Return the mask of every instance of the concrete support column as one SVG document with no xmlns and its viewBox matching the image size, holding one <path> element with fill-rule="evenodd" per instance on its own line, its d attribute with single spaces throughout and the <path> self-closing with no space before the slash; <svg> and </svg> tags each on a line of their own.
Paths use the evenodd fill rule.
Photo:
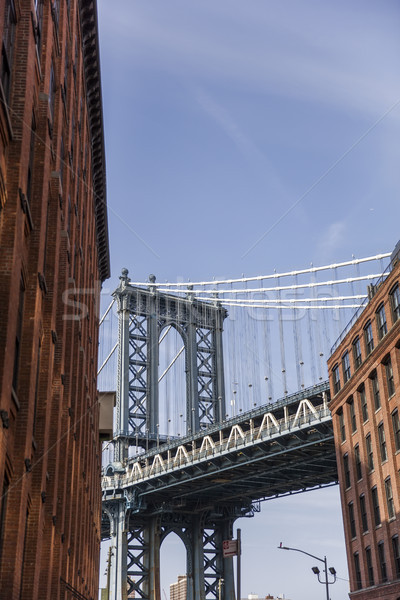
<svg viewBox="0 0 400 600">
<path fill-rule="evenodd" d="M 217 546 L 220 551 L 217 556 L 217 572 L 222 572 L 224 581 L 222 598 L 225 600 L 235 600 L 235 588 L 233 564 L 233 558 L 223 558 L 223 553 L 222 549 L 224 540 L 232 539 L 232 520 L 228 520 L 221 523 L 217 526 L 215 534 Z"/>
<path fill-rule="evenodd" d="M 110 565 L 110 600 L 127 600 L 127 535 L 125 525 L 125 520 L 126 512 L 125 501 L 121 501 L 115 511 L 111 528 L 112 536 L 112 549 Z"/>
<path fill-rule="evenodd" d="M 192 521 L 191 552 L 190 561 L 188 555 L 187 566 L 187 600 L 205 600 L 204 567 L 203 538 L 203 528 L 201 524 L 201 520 L 198 516 L 194 516 Z"/>
<path fill-rule="evenodd" d="M 145 566 L 148 570 L 147 589 L 144 590 L 150 600 L 161 600 L 160 579 L 160 532 L 159 521 L 157 517 L 150 518 L 145 530 L 145 540 L 148 547 L 148 552 L 146 558 L 146 562 Z"/>
<path fill-rule="evenodd" d="M 151 435 L 155 436 L 157 433 L 157 425 L 159 422 L 158 373 L 159 363 L 159 341 L 158 322 L 157 299 L 157 293 L 155 290 L 153 294 L 149 299 L 151 307 L 150 313 L 148 317 L 148 344 L 147 348 L 149 365 L 147 385 L 147 426 Z"/>
<path fill-rule="evenodd" d="M 115 294 L 118 302 L 119 326 L 118 365 L 117 394 L 116 397 L 116 422 L 113 430 L 119 435 L 123 435 L 127 433 L 129 429 L 129 326 L 130 315 L 129 310 L 129 296 L 125 294 Z M 114 460 L 122 462 L 128 457 L 128 447 L 124 438 L 119 438 L 115 445 L 115 453 Z"/>
</svg>

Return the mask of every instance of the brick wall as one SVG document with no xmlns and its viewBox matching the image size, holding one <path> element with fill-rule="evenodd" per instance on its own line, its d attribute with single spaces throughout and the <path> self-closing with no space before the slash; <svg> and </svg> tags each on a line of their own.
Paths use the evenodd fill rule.
<svg viewBox="0 0 400 600">
<path fill-rule="evenodd" d="M 101 281 L 109 275 L 104 175 L 103 141 L 100 82 L 97 52 L 89 52 L 91 44 L 97 44 L 96 5 L 87 1 L 65 0 L 39 2 L 39 15 L 32 0 L 0 0 L 0 38 L 4 40 L 10 30 L 8 17 L 11 11 L 14 33 L 9 94 L 0 86 L 0 405 L 0 552 L 0 596 L 11 600 L 69 598 L 67 588 L 74 588 L 87 598 L 97 598 L 100 536 L 100 455 L 96 382 L 99 296 Z"/>
<path fill-rule="evenodd" d="M 395 547 L 399 543 L 400 531 L 400 443 L 399 430 L 396 425 L 396 416 L 400 411 L 400 326 L 399 311 L 395 309 L 397 291 L 400 281 L 400 263 L 396 263 L 388 275 L 372 293 L 370 301 L 354 325 L 345 336 L 328 361 L 332 399 L 330 404 L 333 420 L 347 553 L 350 577 L 351 598 L 362 600 L 381 598 L 396 600 L 400 597 L 400 556 Z M 372 333 L 373 347 L 369 342 L 369 333 Z M 360 343 L 357 351 L 357 337 Z M 346 363 L 350 370 L 346 373 Z M 372 328 L 367 332 L 369 323 Z"/>
</svg>

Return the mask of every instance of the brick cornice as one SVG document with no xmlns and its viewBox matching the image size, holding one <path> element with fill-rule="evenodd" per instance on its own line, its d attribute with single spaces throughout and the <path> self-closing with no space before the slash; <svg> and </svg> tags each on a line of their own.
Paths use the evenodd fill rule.
<svg viewBox="0 0 400 600">
<path fill-rule="evenodd" d="M 79 5 L 82 39 L 87 103 L 91 136 L 92 172 L 95 206 L 96 229 L 100 278 L 102 282 L 110 276 L 110 267 L 107 210 L 105 154 L 100 66 L 100 58 L 98 37 L 97 0 L 80 0 Z"/>
</svg>

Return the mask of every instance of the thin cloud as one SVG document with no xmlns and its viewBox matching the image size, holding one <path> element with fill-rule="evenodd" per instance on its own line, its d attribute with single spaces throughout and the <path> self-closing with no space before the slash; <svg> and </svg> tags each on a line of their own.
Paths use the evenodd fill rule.
<svg viewBox="0 0 400 600">
<path fill-rule="evenodd" d="M 360 21 L 359 14 L 348 9 L 341 20 L 337 10 L 329 16 L 325 10 L 316 10 L 312 3 L 306 4 L 310 19 L 303 18 L 300 23 L 288 18 L 288 10 L 280 10 L 277 4 L 271 11 L 265 3 L 255 3 L 252 10 L 241 11 L 239 5 L 231 12 L 226 3 L 216 9 L 207 2 L 204 7 L 195 2 L 188 11 L 179 10 L 179 2 L 168 3 L 168 11 L 159 4 L 157 13 L 138 0 L 133 5 L 131 16 L 127 18 L 125 11 L 113 11 L 110 15 L 110 42 L 120 58 L 122 54 L 121 45 L 130 62 L 171 72 L 185 72 L 189 78 L 201 78 L 210 84 L 232 84 L 248 90 L 329 105 L 345 111 L 357 111 L 366 116 L 374 114 L 400 96 L 400 79 L 393 74 L 397 72 L 396 59 L 400 46 L 386 39 L 384 26 L 378 28 L 372 14 Z M 118 29 L 118 38 L 113 34 Z"/>
<path fill-rule="evenodd" d="M 246 134 L 228 111 L 223 107 L 208 93 L 205 90 L 199 89 L 196 95 L 197 103 L 201 108 L 218 126 L 231 140 L 244 158 L 250 162 L 257 168 L 262 176 L 267 179 L 269 184 L 277 193 L 281 199 L 288 200 L 293 196 L 281 179 L 272 163 L 269 159 Z"/>
</svg>

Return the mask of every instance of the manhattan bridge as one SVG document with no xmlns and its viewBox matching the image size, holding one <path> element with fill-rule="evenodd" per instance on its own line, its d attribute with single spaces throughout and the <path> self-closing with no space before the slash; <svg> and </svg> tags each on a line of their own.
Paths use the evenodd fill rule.
<svg viewBox="0 0 400 600">
<path fill-rule="evenodd" d="M 222 599 L 235 600 L 232 558 L 223 558 L 222 542 L 233 538 L 233 524 L 238 518 L 255 516 L 263 500 L 337 484 L 337 473 L 326 364 L 333 346 L 359 314 L 368 299 L 368 288 L 384 273 L 389 253 L 337 264 L 263 276 L 189 283 L 159 283 L 152 274 L 147 282 L 133 282 L 124 268 L 112 300 L 100 322 L 99 390 L 117 390 L 112 440 L 103 445 L 102 496 L 103 500 L 102 539 L 111 539 L 113 550 L 109 566 L 110 600 L 123 600 L 132 592 L 143 600 L 160 600 L 160 545 L 171 532 L 176 533 L 186 547 L 187 600 L 218 600 L 221 593 L 218 582 L 223 579 Z"/>
</svg>

